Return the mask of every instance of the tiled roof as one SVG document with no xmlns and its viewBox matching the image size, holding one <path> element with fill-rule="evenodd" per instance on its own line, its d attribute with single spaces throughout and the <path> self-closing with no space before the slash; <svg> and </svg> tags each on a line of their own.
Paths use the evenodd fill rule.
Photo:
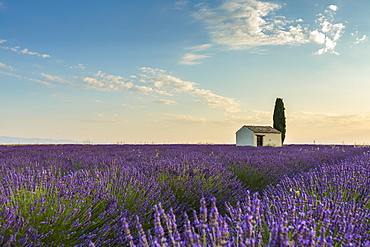
<svg viewBox="0 0 370 247">
<path fill-rule="evenodd" d="M 246 127 L 251 130 L 255 133 L 281 133 L 281 132 L 275 129 L 270 126 L 249 126 L 246 125 L 242 127 Z"/>
</svg>

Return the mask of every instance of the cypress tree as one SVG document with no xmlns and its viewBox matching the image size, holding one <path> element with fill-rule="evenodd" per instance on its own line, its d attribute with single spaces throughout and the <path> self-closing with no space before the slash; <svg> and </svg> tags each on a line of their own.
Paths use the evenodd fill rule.
<svg viewBox="0 0 370 247">
<path fill-rule="evenodd" d="M 282 133 L 282 143 L 284 142 L 285 138 L 286 130 L 286 126 L 285 109 L 284 105 L 283 100 L 282 98 L 277 98 L 275 102 L 275 104 L 273 116 L 273 128 L 277 129 L 278 130 Z"/>
</svg>

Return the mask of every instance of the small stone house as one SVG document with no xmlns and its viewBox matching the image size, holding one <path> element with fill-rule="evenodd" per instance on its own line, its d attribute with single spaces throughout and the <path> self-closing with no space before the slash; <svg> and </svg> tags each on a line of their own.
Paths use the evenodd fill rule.
<svg viewBox="0 0 370 247">
<path fill-rule="evenodd" d="M 281 132 L 275 129 L 270 126 L 248 126 L 246 125 L 242 127 L 236 132 L 236 146 L 282 146 L 282 141 Z"/>
</svg>

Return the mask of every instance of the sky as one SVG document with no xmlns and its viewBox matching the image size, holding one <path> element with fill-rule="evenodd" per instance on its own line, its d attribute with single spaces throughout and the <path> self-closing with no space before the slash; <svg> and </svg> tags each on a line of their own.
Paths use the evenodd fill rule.
<svg viewBox="0 0 370 247">
<path fill-rule="evenodd" d="M 0 115 L 0 136 L 27 138 L 63 139 L 103 143 L 235 143 L 235 132 L 244 125 L 272 125 L 272 116 L 276 98 L 283 98 L 287 124 L 286 143 L 329 144 L 370 144 L 370 17 L 370 0 L 288 0 L 284 1 L 232 0 L 125 0 L 96 1 L 0 0 Z"/>
</svg>

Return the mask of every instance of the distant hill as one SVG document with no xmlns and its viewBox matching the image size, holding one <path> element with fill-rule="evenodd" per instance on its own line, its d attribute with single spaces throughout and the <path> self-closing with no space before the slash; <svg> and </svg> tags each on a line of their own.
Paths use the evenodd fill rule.
<svg viewBox="0 0 370 247">
<path fill-rule="evenodd" d="M 62 139 L 51 139 L 31 138 L 26 138 L 14 137 L 4 136 L 0 136 L 0 144 L 81 144 L 82 142 L 72 140 Z"/>
</svg>

